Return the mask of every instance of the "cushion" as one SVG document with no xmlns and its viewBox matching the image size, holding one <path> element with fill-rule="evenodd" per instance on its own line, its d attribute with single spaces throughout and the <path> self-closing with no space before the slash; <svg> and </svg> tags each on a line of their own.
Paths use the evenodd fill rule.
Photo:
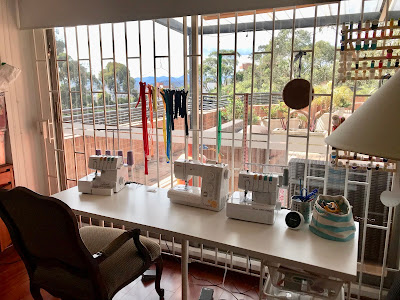
<svg viewBox="0 0 400 300">
<path fill-rule="evenodd" d="M 139 255 L 138 251 L 134 244 L 133 239 L 130 239 L 117 251 L 103 262 L 99 264 L 99 269 L 105 283 L 109 297 L 110 297 L 123 285 L 128 283 L 133 279 L 139 276 L 144 263 L 143 259 Z M 94 254 L 106 247 L 107 245 L 124 232 L 124 230 L 112 228 L 92 226 L 81 227 L 80 232 L 81 238 L 91 254 Z M 140 240 L 150 253 L 151 260 L 154 260 L 161 255 L 161 250 L 158 244 L 145 237 L 140 237 Z"/>
</svg>

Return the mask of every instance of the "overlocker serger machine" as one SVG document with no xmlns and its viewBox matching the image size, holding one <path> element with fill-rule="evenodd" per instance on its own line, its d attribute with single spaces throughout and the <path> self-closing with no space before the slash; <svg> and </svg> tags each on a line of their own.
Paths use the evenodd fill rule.
<svg viewBox="0 0 400 300">
<path fill-rule="evenodd" d="M 185 180 L 186 185 L 178 185 L 168 191 L 168 196 L 171 202 L 216 211 L 223 209 L 228 198 L 229 188 L 229 181 L 230 173 L 227 164 L 207 163 L 202 163 L 198 161 L 186 160 L 176 160 L 174 163 L 174 174 L 177 179 Z M 201 187 L 188 186 L 188 182 L 192 176 L 197 176 L 201 177 Z"/>
<path fill-rule="evenodd" d="M 95 174 L 91 174 L 82 178 L 78 182 L 78 191 L 83 193 L 101 195 L 111 195 L 120 191 L 125 186 L 127 175 L 127 168 L 124 167 L 122 156 L 112 156 L 108 155 L 104 156 L 100 155 L 93 155 L 89 157 L 88 168 L 96 170 Z"/>
<path fill-rule="evenodd" d="M 244 192 L 235 191 L 227 203 L 226 215 L 230 218 L 265 224 L 273 224 L 276 216 L 276 210 L 280 208 L 280 203 L 276 201 L 277 199 L 279 176 L 275 174 L 267 174 L 255 173 L 247 171 L 240 171 L 239 176 L 238 187 L 244 190 Z"/>
</svg>

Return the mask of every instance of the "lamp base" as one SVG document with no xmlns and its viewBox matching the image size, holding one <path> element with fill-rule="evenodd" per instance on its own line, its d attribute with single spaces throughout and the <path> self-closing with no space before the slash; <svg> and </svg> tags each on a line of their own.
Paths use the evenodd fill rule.
<svg viewBox="0 0 400 300">
<path fill-rule="evenodd" d="M 396 171 L 393 175 L 392 183 L 392 187 L 391 191 L 385 191 L 381 194 L 380 199 L 382 203 L 383 204 L 388 207 L 394 207 L 400 204 L 400 161 L 396 161 Z"/>
<path fill-rule="evenodd" d="M 400 192 L 389 191 L 385 191 L 381 194 L 380 199 L 382 203 L 383 204 L 388 207 L 394 207 L 400 204 Z"/>
</svg>

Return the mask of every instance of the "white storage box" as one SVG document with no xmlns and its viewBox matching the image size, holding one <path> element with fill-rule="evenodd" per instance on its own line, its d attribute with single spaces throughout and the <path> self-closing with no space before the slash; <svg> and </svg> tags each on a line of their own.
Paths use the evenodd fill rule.
<svg viewBox="0 0 400 300">
<path fill-rule="evenodd" d="M 283 267 L 274 267 L 268 266 L 271 282 L 274 287 L 282 290 L 291 291 L 297 293 L 310 295 L 318 297 L 318 299 L 340 299 L 340 296 L 343 285 L 342 281 L 337 280 L 326 277 L 319 276 L 303 271 L 290 269 Z"/>
</svg>

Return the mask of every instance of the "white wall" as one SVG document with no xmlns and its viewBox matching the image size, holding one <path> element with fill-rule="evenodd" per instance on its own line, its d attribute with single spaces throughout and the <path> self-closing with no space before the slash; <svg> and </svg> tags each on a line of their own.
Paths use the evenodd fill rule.
<svg viewBox="0 0 400 300">
<path fill-rule="evenodd" d="M 14 83 L 10 85 L 9 89 L 6 93 L 6 101 L 11 149 L 14 168 L 16 185 L 21 185 L 43 194 L 48 194 L 48 186 L 45 155 L 44 149 L 43 138 L 40 132 L 38 124 L 41 118 L 40 101 L 37 81 L 33 37 L 33 30 L 19 30 L 17 27 L 16 0 L 0 0 L 0 58 L 2 61 L 15 66 L 22 70 L 21 74 Z"/>
</svg>

